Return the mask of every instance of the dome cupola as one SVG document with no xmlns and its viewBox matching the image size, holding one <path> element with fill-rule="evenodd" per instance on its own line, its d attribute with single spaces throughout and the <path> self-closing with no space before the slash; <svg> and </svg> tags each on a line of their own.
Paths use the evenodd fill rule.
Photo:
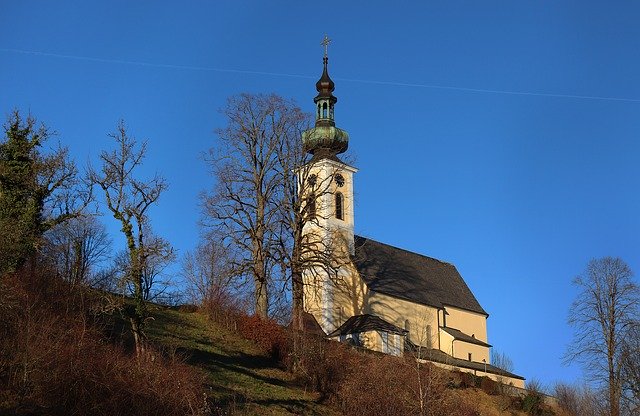
<svg viewBox="0 0 640 416">
<path fill-rule="evenodd" d="M 321 77 L 316 83 L 316 89 L 318 93 L 314 100 L 316 107 L 316 118 L 315 127 L 304 132 L 302 138 L 304 150 L 317 156 L 322 157 L 336 157 L 337 154 L 342 153 L 347 150 L 349 137 L 347 132 L 336 127 L 335 128 L 334 109 L 338 99 L 332 94 L 335 89 L 335 84 L 331 79 L 328 73 L 328 47 L 330 40 L 326 35 L 321 44 L 324 46 L 325 50 L 323 61 L 323 71 Z"/>
</svg>

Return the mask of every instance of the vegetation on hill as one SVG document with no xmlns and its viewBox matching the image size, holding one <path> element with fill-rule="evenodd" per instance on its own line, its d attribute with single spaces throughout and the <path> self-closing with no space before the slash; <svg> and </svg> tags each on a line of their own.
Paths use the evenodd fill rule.
<svg viewBox="0 0 640 416">
<path fill-rule="evenodd" d="M 121 311 L 133 300 L 81 287 L 73 288 L 49 271 L 31 267 L 1 278 L 0 305 L 0 414 L 29 415 L 91 414 L 96 415 L 186 415 L 309 415 L 372 414 L 479 415 L 520 414 L 524 401 L 498 395 L 494 385 L 447 372 L 428 365 L 417 365 L 415 361 L 359 351 L 338 343 L 306 337 L 302 341 L 304 357 L 298 361 L 295 371 L 291 368 L 291 332 L 275 323 L 239 313 L 219 313 L 216 321 L 194 307 L 173 307 L 147 304 L 150 317 L 146 327 L 149 344 L 145 357 L 136 356 L 132 335 Z M 542 414 L 555 414 L 541 409 Z"/>
<path fill-rule="evenodd" d="M 103 169 L 82 179 L 64 148 L 48 152 L 41 148 L 48 135 L 46 127 L 37 128 L 35 119 L 14 112 L 5 125 L 5 138 L 0 143 L 0 414 L 25 415 L 389 415 L 563 415 L 604 415 L 607 403 L 614 414 L 632 414 L 640 402 L 638 386 L 638 289 L 626 267 L 616 280 L 607 272 L 577 282 L 586 288 L 606 277 L 611 296 L 622 293 L 617 302 L 602 310 L 625 317 L 607 326 L 618 343 L 608 343 L 609 381 L 609 399 L 602 400 L 598 393 L 560 385 L 555 389 L 562 412 L 549 406 L 539 388 L 532 388 L 519 397 L 508 396 L 494 381 L 467 373 L 448 372 L 409 355 L 399 358 L 361 350 L 301 333 L 302 271 L 310 258 L 319 269 L 336 258 L 322 248 L 313 257 L 300 239 L 305 220 L 301 217 L 287 218 L 277 210 L 279 221 L 296 223 L 270 230 L 283 239 L 254 240 L 252 256 L 264 257 L 264 263 L 243 257 L 245 265 L 262 264 L 253 296 L 255 316 L 246 315 L 247 308 L 234 308 L 239 296 L 227 284 L 248 277 L 246 267 L 238 269 L 238 253 L 222 234 L 209 234 L 192 255 L 185 257 L 184 274 L 198 307 L 168 307 L 147 302 L 156 291 L 157 271 L 174 258 L 170 244 L 152 233 L 147 211 L 166 187 L 160 175 L 145 182 L 130 175 L 145 155 L 120 125 L 115 138 L 120 147 L 113 153 L 102 153 Z M 120 224 L 128 247 L 122 262 L 99 269 L 111 244 L 89 207 L 93 195 L 89 182 L 102 189 L 108 210 Z M 282 286 L 289 290 L 288 319 L 293 315 L 294 331 L 264 317 L 273 311 L 274 276 L 279 269 Z M 593 317 L 591 304 L 580 301 L 574 307 L 581 336 L 589 347 L 605 345 L 591 342 L 595 321 L 607 328 L 606 314 Z M 303 210 L 298 193 L 276 207 L 280 210 Z M 279 97 L 247 97 L 272 112 L 270 103 Z M 585 356 L 603 361 L 602 348 Z M 293 176 L 277 182 L 292 185 Z M 264 135 L 252 134 L 251 141 Z M 283 167 L 281 174 L 294 171 Z"/>
</svg>

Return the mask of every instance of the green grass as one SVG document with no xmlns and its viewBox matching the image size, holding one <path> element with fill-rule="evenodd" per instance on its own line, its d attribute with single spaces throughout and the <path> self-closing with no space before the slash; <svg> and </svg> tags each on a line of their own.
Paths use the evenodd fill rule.
<svg viewBox="0 0 640 416">
<path fill-rule="evenodd" d="M 152 318 L 147 325 L 147 334 L 153 343 L 182 356 L 188 364 L 198 367 L 205 373 L 209 397 L 221 409 L 229 409 L 230 413 L 220 414 L 247 415 L 337 415 L 340 414 L 330 407 L 319 403 L 317 394 L 307 391 L 296 385 L 291 374 L 281 369 L 252 342 L 242 338 L 235 333 L 208 320 L 205 315 L 197 312 L 189 313 L 153 305 L 149 305 Z"/>
</svg>

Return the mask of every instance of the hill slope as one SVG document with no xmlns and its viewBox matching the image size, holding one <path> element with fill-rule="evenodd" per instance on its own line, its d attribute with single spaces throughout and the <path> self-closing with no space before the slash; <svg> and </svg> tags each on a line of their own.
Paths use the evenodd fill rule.
<svg viewBox="0 0 640 416">
<path fill-rule="evenodd" d="M 318 403 L 318 395 L 307 391 L 295 385 L 291 374 L 279 368 L 273 360 L 263 354 L 255 344 L 209 320 L 202 314 L 197 312 L 189 313 L 158 306 L 150 306 L 150 312 L 154 318 L 149 324 L 147 330 L 150 340 L 168 350 L 184 356 L 187 363 L 201 368 L 205 373 L 209 397 L 219 406 L 218 413 L 224 409 L 248 415 L 335 415 L 341 414 L 328 406 Z"/>
<path fill-rule="evenodd" d="M 209 398 L 214 403 L 213 414 L 236 415 L 319 415 L 336 416 L 343 413 L 336 408 L 320 402 L 319 394 L 304 389 L 295 382 L 293 376 L 279 367 L 275 361 L 263 353 L 256 344 L 210 320 L 201 312 L 186 312 L 150 304 L 150 312 L 154 319 L 149 323 L 147 332 L 151 341 L 167 351 L 183 357 L 188 364 L 198 367 L 205 375 Z M 452 389 L 454 400 L 467 404 L 477 412 L 473 416 L 527 415 L 514 407 L 514 400 L 505 396 L 488 395 L 479 388 Z M 541 415 L 562 415 L 558 409 L 546 409 Z"/>
</svg>

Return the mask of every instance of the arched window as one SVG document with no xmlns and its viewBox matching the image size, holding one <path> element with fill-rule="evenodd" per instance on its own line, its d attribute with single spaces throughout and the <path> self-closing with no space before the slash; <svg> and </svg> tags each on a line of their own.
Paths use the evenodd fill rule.
<svg viewBox="0 0 640 416">
<path fill-rule="evenodd" d="M 317 111 L 317 117 L 320 118 L 321 114 L 321 106 L 322 105 L 318 104 Z"/>
<path fill-rule="evenodd" d="M 340 220 L 344 220 L 344 198 L 342 194 L 343 193 L 337 192 L 335 195 L 335 217 Z"/>
<path fill-rule="evenodd" d="M 327 103 L 325 103 L 327 102 L 323 103 L 322 108 L 322 116 L 323 118 L 327 118 Z"/>
<path fill-rule="evenodd" d="M 310 220 L 315 218 L 316 216 L 316 197 L 314 193 L 313 193 L 308 196 L 307 201 L 307 219 Z"/>
</svg>

